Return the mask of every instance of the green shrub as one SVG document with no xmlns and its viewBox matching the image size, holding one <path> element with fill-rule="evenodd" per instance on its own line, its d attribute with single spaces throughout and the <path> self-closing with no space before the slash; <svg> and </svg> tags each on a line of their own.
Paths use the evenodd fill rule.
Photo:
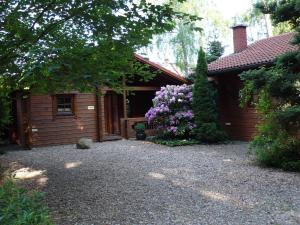
<svg viewBox="0 0 300 225">
<path fill-rule="evenodd" d="M 300 12 L 299 1 L 271 1 L 266 4 L 256 4 L 257 9 L 266 14 L 270 14 L 275 25 L 279 23 L 287 23 L 296 31 L 293 39 L 291 43 L 295 45 L 295 51 L 284 54 L 278 57 L 275 61 L 273 66 L 269 67 L 262 67 L 258 69 L 245 71 L 241 74 L 241 78 L 244 82 L 244 86 L 241 92 L 241 102 L 243 107 L 249 103 L 253 104 L 260 115 L 262 123 L 259 127 L 259 131 L 252 143 L 251 146 L 256 152 L 258 160 L 263 164 L 269 166 L 278 167 L 287 170 L 300 171 L 300 141 L 296 134 L 300 129 L 300 73 L 299 69 L 300 59 L 300 33 L 298 16 Z"/>
<path fill-rule="evenodd" d="M 184 84 L 185 85 L 167 85 L 166 87 L 162 87 L 161 90 L 156 92 L 156 96 L 153 100 L 153 105 L 145 115 L 146 118 L 149 124 L 153 124 L 160 138 L 165 139 L 169 139 L 173 138 L 178 139 L 184 139 L 193 136 L 193 130 L 195 127 L 194 120 L 194 116 L 191 105 L 193 96 L 192 91 L 192 86 Z"/>
<path fill-rule="evenodd" d="M 199 144 L 199 141 L 194 139 L 162 139 L 156 138 L 151 141 L 157 144 L 165 145 L 170 147 L 183 146 Z"/>
<path fill-rule="evenodd" d="M 54 224 L 50 220 L 48 210 L 43 206 L 41 202 L 43 194 L 39 192 L 34 192 L 29 195 L 24 189 L 16 187 L 12 180 L 7 180 L 0 188 L 0 224 L 3 225 L 50 225 Z"/>
<path fill-rule="evenodd" d="M 134 126 L 134 130 L 138 133 L 145 132 L 145 124 L 143 123 L 138 123 Z"/>
<path fill-rule="evenodd" d="M 145 140 L 147 136 L 145 132 L 145 124 L 143 123 L 137 123 L 134 128 L 136 132 L 136 139 L 139 140 Z"/>
<path fill-rule="evenodd" d="M 255 105 L 262 119 L 262 123 L 258 127 L 258 133 L 254 139 L 251 143 L 251 149 L 255 151 L 258 161 L 263 165 L 273 167 L 281 168 L 285 170 L 294 171 L 300 171 L 300 141 L 294 134 L 296 130 L 292 129 L 295 123 L 289 121 L 287 124 L 281 119 L 283 114 L 287 118 L 289 117 L 284 114 L 284 112 L 288 107 L 283 108 L 283 107 L 276 105 L 280 103 L 272 101 L 269 93 L 263 90 L 258 93 L 257 98 Z M 248 81 L 246 81 L 246 86 L 244 87 L 250 86 Z M 247 90 L 243 89 L 244 93 Z"/>
<path fill-rule="evenodd" d="M 251 148 L 256 150 L 255 151 L 258 159 L 263 165 L 275 167 L 280 168 L 291 171 L 300 171 L 300 141 L 295 138 L 291 137 L 287 132 L 278 128 L 278 124 L 268 123 L 264 123 L 266 124 L 261 125 L 259 129 L 259 134 L 254 139 L 251 144 Z"/>
<path fill-rule="evenodd" d="M 291 171 L 296 171 L 300 172 L 300 160 L 296 161 L 287 161 L 282 163 L 282 165 L 281 165 L 284 170 Z"/>
</svg>

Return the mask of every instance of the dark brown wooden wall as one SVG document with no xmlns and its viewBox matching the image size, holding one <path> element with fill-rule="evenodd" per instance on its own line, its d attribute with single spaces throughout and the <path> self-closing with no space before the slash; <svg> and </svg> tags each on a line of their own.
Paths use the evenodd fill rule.
<svg viewBox="0 0 300 225">
<path fill-rule="evenodd" d="M 137 91 L 135 92 L 130 92 L 133 94 L 128 96 L 129 102 L 129 117 L 144 117 L 146 113 L 153 105 L 152 99 L 153 100 L 155 96 L 155 91 Z"/>
<path fill-rule="evenodd" d="M 242 82 L 238 76 L 238 74 L 222 74 L 217 77 L 218 83 L 219 102 L 220 118 L 221 125 L 232 140 L 248 141 L 252 139 L 256 132 L 256 126 L 259 122 L 258 114 L 257 113 L 253 106 L 249 105 L 243 108 L 239 107 L 239 92 L 242 87 Z M 230 123 L 231 125 L 227 124 Z"/>
<path fill-rule="evenodd" d="M 79 94 L 75 94 L 75 116 L 55 116 L 53 110 L 53 100 L 51 95 L 32 95 L 30 99 L 31 115 L 31 124 L 33 129 L 38 129 L 37 132 L 32 132 L 32 142 L 33 146 L 59 145 L 60 144 L 74 144 L 79 138 L 83 137 L 92 138 L 95 142 L 97 139 L 97 130 L 96 107 L 96 98 L 95 94 Z M 94 106 L 94 110 L 89 110 L 87 106 Z"/>
</svg>

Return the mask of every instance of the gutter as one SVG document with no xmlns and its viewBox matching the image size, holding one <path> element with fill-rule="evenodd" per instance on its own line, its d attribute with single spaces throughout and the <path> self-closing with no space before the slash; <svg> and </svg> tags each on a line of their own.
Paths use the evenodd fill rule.
<svg viewBox="0 0 300 225">
<path fill-rule="evenodd" d="M 265 61 L 267 62 L 263 62 L 254 64 L 245 65 L 237 67 L 233 67 L 227 68 L 220 70 L 212 70 L 208 71 L 208 76 L 217 76 L 225 73 L 232 72 L 242 72 L 246 70 L 255 69 L 262 66 L 272 66 L 274 61 Z"/>
</svg>

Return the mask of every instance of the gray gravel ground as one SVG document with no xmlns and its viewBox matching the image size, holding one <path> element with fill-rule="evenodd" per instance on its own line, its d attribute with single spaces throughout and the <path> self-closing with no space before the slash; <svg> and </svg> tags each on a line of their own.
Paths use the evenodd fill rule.
<svg viewBox="0 0 300 225">
<path fill-rule="evenodd" d="M 239 143 L 225 145 L 211 146 L 200 145 L 196 146 L 170 148 L 146 142 L 128 141 L 119 141 L 94 144 L 93 148 L 88 150 L 78 150 L 70 145 L 35 149 L 30 151 L 14 151 L 2 156 L 4 160 L 21 163 L 25 169 L 15 165 L 16 176 L 22 179 L 22 184 L 30 188 L 35 186 L 46 193 L 45 201 L 52 211 L 55 222 L 60 225 L 76 224 L 78 225 L 97 224 L 131 225 L 140 224 L 166 225 L 171 224 L 239 224 L 243 225 L 250 224 L 300 224 L 300 173 L 291 173 L 260 167 L 255 164 L 247 153 L 247 144 Z"/>
</svg>

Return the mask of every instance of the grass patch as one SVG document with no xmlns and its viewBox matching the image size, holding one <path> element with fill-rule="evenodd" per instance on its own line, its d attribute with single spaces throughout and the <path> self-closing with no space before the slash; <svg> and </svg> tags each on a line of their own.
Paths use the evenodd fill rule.
<svg viewBox="0 0 300 225">
<path fill-rule="evenodd" d="M 12 180 L 6 180 L 0 188 L 0 224 L 3 225 L 53 225 L 49 217 L 49 213 L 47 209 L 42 204 L 43 193 L 37 192 L 33 192 L 32 194 L 28 194 L 25 190 L 16 186 Z"/>
<path fill-rule="evenodd" d="M 158 144 L 165 145 L 171 147 L 182 146 L 195 145 L 201 143 L 197 140 L 193 139 L 163 139 L 156 138 L 152 139 L 152 142 Z"/>
</svg>

